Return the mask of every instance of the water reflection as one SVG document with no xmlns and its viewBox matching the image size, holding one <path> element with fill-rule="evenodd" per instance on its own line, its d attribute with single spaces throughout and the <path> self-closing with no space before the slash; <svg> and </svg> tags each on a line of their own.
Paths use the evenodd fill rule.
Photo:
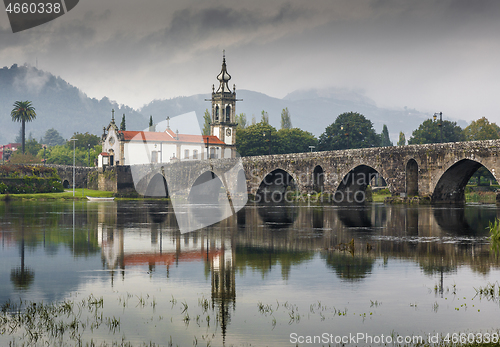
<svg viewBox="0 0 500 347">
<path fill-rule="evenodd" d="M 11 270 L 10 278 L 13 283 L 17 289 L 25 289 L 29 287 L 32 283 L 34 279 L 34 271 L 29 268 L 25 266 L 25 238 L 23 220 L 21 219 L 19 224 L 21 241 L 20 242 L 20 253 L 21 263 L 20 267 L 17 267 Z"/>
<path fill-rule="evenodd" d="M 436 208 L 429 206 L 391 206 L 380 204 L 360 206 L 338 206 L 250 205 L 217 224 L 195 232 L 180 234 L 173 209 L 169 203 L 145 201 L 126 201 L 120 202 L 91 204 L 83 203 L 0 203 L 0 221 L 2 252 L 6 260 L 0 270 L 0 279 L 10 275 L 11 281 L 1 281 L 0 300 L 6 300 L 30 292 L 52 300 L 77 290 L 89 277 L 84 271 L 92 271 L 91 281 L 98 279 L 114 290 L 139 273 L 147 279 L 157 279 L 167 282 L 173 277 L 189 278 L 187 286 L 200 280 L 209 287 L 211 309 L 215 311 L 224 340 L 235 315 L 238 290 L 245 288 L 255 273 L 263 281 L 271 277 L 270 284 L 278 278 L 287 283 L 303 276 L 307 278 L 294 286 L 308 285 L 308 271 L 317 271 L 317 266 L 299 273 L 293 271 L 319 261 L 327 269 L 321 280 L 330 284 L 336 281 L 350 285 L 372 285 L 376 276 L 377 264 L 387 265 L 389 259 L 403 260 L 416 265 L 424 275 L 436 278 L 437 292 L 443 296 L 446 276 L 457 272 L 460 267 L 465 267 L 484 276 L 499 266 L 498 257 L 491 251 L 486 226 L 498 216 L 496 206 L 467 206 L 460 208 Z M 204 271 L 195 276 L 185 270 L 188 264 L 200 264 Z"/>
<path fill-rule="evenodd" d="M 293 224 L 297 218 L 298 213 L 296 207 L 290 203 L 283 202 L 282 204 L 266 203 L 259 204 L 258 212 L 260 217 L 264 223 L 272 228 L 278 229 L 287 228 Z"/>
<path fill-rule="evenodd" d="M 487 225 L 498 215 L 495 207 L 467 206 L 463 208 L 445 208 L 374 205 L 349 207 L 325 206 L 302 207 L 291 205 L 262 205 L 248 206 L 234 216 L 201 231 L 180 235 L 172 207 L 167 203 L 143 202 L 97 204 L 90 207 L 81 204 L 72 212 L 72 206 L 61 204 L 27 204 L 15 207 L 11 204 L 2 204 L 0 211 L 2 218 L 2 245 L 13 241 L 18 245 L 21 263 L 15 270 L 19 284 L 30 284 L 32 272 L 25 264 L 25 248 L 42 247 L 48 255 L 55 254 L 61 245 L 69 247 L 74 256 L 89 256 L 100 252 L 104 269 L 123 269 L 138 264 L 149 264 L 152 272 L 159 263 L 168 267 L 186 259 L 194 258 L 206 261 L 206 253 L 238 249 L 243 251 L 241 257 L 248 257 L 254 252 L 261 257 L 263 250 L 339 252 L 339 244 L 348 243 L 354 238 L 355 254 L 367 254 L 366 248 L 371 248 L 371 257 L 390 256 L 416 259 L 426 272 L 433 273 L 444 265 L 436 263 L 434 259 L 444 259 L 447 263 L 447 270 L 463 262 L 486 271 L 487 265 L 478 265 L 477 256 L 490 257 Z M 222 229 L 227 230 L 227 245 L 220 238 L 217 231 Z M 6 233 L 5 225 L 12 225 L 14 232 Z M 338 259 L 326 256 L 325 261 L 331 266 L 331 259 Z M 66 233 L 67 227 L 75 228 L 73 233 Z M 19 214 L 32 217 L 19 218 Z M 248 252 L 249 247 L 254 251 Z"/>
</svg>

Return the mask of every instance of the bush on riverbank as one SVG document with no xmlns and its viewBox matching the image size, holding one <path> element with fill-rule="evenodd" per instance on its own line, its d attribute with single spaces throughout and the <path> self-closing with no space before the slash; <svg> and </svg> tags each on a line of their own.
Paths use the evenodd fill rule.
<svg viewBox="0 0 500 347">
<path fill-rule="evenodd" d="M 0 194 L 7 194 L 5 193 L 16 194 L 44 193 L 57 192 L 62 192 L 63 188 L 58 175 L 56 169 L 42 166 L 22 165 L 16 164 L 18 165 L 0 165 Z"/>
</svg>

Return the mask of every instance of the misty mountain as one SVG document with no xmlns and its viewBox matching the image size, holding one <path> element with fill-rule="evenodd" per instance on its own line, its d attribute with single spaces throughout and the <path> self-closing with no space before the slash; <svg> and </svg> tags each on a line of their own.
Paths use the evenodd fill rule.
<svg viewBox="0 0 500 347">
<path fill-rule="evenodd" d="M 111 109 L 115 109 L 115 119 L 118 125 L 122 115 L 126 115 L 127 130 L 142 130 L 146 128 L 151 114 L 155 123 L 160 123 L 168 117 L 172 118 L 178 115 L 195 111 L 202 128 L 204 111 L 211 108 L 210 93 L 162 100 L 154 100 L 137 111 L 125 105 L 119 105 L 105 97 L 100 100 L 87 97 L 85 93 L 58 77 L 30 66 L 15 66 L 0 68 L 0 143 L 12 142 L 19 132 L 20 124 L 11 120 L 10 112 L 15 101 L 22 100 L 30 100 L 38 113 L 35 121 L 26 124 L 26 137 L 31 132 L 36 139 L 40 139 L 47 129 L 54 128 L 66 138 L 70 138 L 74 132 L 100 134 L 111 118 Z M 384 123 L 388 126 L 391 138 L 394 143 L 398 140 L 399 131 L 403 131 L 408 139 L 413 131 L 426 119 L 432 116 L 413 109 L 387 109 L 377 107 L 376 103 L 360 92 L 344 89 L 331 88 L 327 89 L 313 89 L 292 92 L 282 99 L 271 97 L 262 93 L 246 90 L 237 90 L 237 98 L 243 100 L 237 102 L 236 110 L 237 114 L 246 113 L 248 125 L 254 116 L 259 123 L 262 110 L 268 112 L 271 125 L 280 129 L 281 112 L 285 107 L 289 108 L 293 126 L 310 132 L 317 136 L 324 132 L 325 128 L 333 122 L 339 114 L 352 111 L 361 113 L 374 123 L 375 130 L 380 134 Z M 457 121 L 462 128 L 468 124 L 464 121 Z"/>
<path fill-rule="evenodd" d="M 147 120 L 139 113 L 127 106 L 119 105 L 105 97 L 100 100 L 88 97 L 82 91 L 56 76 L 27 65 L 21 66 L 15 64 L 9 68 L 5 67 L 0 70 L 0 143 L 12 142 L 19 133 L 20 123 L 12 121 L 10 114 L 15 101 L 31 101 L 38 117 L 32 122 L 26 123 L 26 137 L 31 132 L 34 138 L 39 140 L 49 128 L 54 128 L 61 133 L 64 138 L 68 139 L 76 132 L 83 133 L 87 132 L 101 136 L 103 126 L 107 125 L 111 118 L 111 110 L 115 108 L 115 118 L 117 123 L 121 122 L 122 115 L 126 113 L 126 120 L 127 128 L 134 129 L 147 127 Z"/>
<path fill-rule="evenodd" d="M 245 113 L 247 117 L 247 124 L 251 124 L 253 115 L 258 123 L 261 119 L 262 110 L 268 112 L 271 125 L 279 129 L 281 118 L 281 112 L 286 106 L 290 110 L 293 126 L 310 132 L 317 136 L 324 132 L 326 127 L 335 121 L 339 114 L 352 111 L 361 113 L 374 123 L 374 127 L 379 134 L 382 130 L 383 124 L 387 125 L 392 141 L 396 144 L 400 131 L 403 131 L 408 139 L 413 131 L 426 119 L 432 116 L 413 109 L 387 109 L 377 107 L 374 101 L 359 92 L 339 89 L 326 89 L 297 91 L 289 94 L 282 99 L 274 98 L 261 93 L 245 90 L 237 90 L 237 98 L 243 100 L 237 102 L 236 110 L 238 114 Z M 165 100 L 156 100 L 142 107 L 139 111 L 148 118 L 151 114 L 155 123 L 165 120 L 167 116 L 171 117 L 192 111 L 196 112 L 200 124 L 203 125 L 203 115 L 206 109 L 210 109 L 211 103 L 205 100 L 210 98 L 211 94 L 199 94 L 188 97 L 181 97 Z M 459 125 L 466 126 L 466 122 L 460 121 Z"/>
</svg>

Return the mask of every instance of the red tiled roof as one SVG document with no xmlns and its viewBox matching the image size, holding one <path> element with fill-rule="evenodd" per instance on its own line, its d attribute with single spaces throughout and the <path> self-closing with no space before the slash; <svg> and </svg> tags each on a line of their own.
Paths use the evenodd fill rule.
<svg viewBox="0 0 500 347">
<path fill-rule="evenodd" d="M 172 130 L 168 130 L 165 132 L 123 131 L 119 131 L 123 134 L 125 141 L 145 141 L 152 142 L 157 141 L 166 142 L 170 142 L 199 143 L 206 143 L 208 138 L 210 144 L 217 145 L 224 145 L 224 143 L 215 136 L 198 135 L 182 134 L 178 134 L 178 141 L 177 136 Z"/>
<path fill-rule="evenodd" d="M 157 264 L 170 265 L 175 264 L 176 260 L 185 262 L 194 261 L 201 261 L 207 258 L 211 260 L 214 256 L 220 255 L 220 251 L 208 251 L 208 256 L 206 251 L 197 250 L 193 251 L 182 252 L 178 254 L 176 253 L 140 253 L 124 254 L 123 258 L 124 264 L 129 266 L 136 265 Z"/>
<path fill-rule="evenodd" d="M 0 145 L 0 147 L 1 147 L 5 149 L 11 149 L 19 147 L 21 147 L 22 144 L 20 143 L 11 143 L 4 145 Z"/>
</svg>

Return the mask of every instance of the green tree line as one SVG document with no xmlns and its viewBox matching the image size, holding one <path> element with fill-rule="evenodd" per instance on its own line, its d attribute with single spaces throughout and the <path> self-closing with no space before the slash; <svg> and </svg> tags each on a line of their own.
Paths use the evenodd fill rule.
<svg viewBox="0 0 500 347">
<path fill-rule="evenodd" d="M 56 129 L 50 129 L 46 131 L 45 135 L 40 142 L 30 136 L 25 144 L 25 155 L 20 151 L 14 152 L 10 158 L 10 163 L 36 163 L 45 162 L 47 164 L 73 165 L 73 156 L 75 156 L 75 164 L 78 166 L 94 166 L 98 156 L 102 152 L 101 140 L 98 136 L 88 133 L 75 133 L 72 137 L 77 141 L 66 141 Z"/>
</svg>

